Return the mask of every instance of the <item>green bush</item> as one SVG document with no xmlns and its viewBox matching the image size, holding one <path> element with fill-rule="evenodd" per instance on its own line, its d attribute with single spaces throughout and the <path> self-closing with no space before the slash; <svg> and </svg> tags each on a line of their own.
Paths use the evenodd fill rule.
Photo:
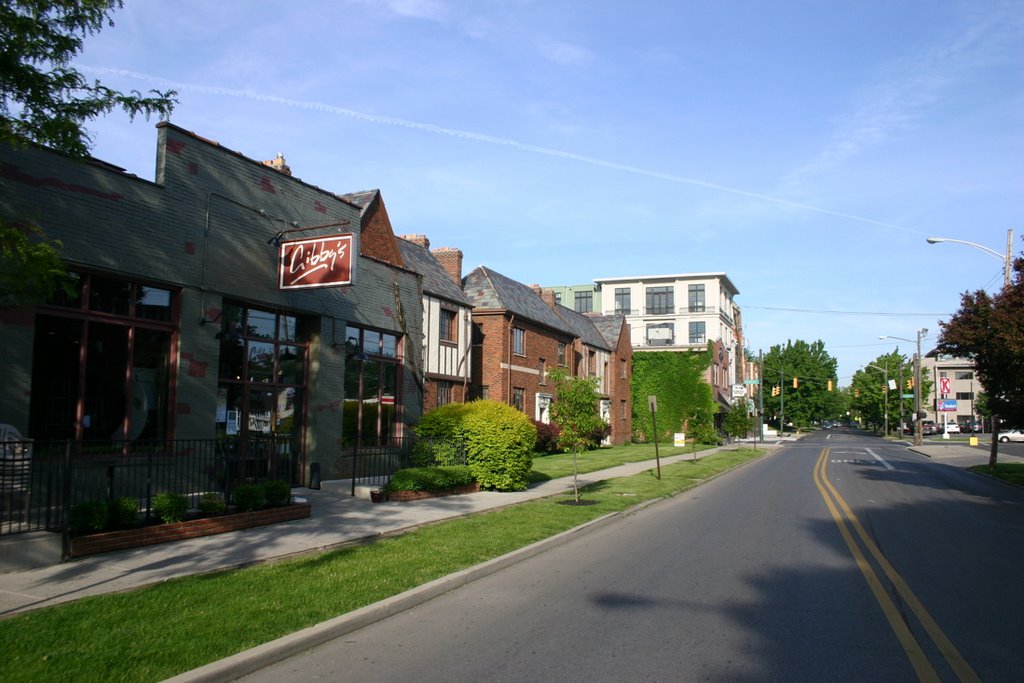
<svg viewBox="0 0 1024 683">
<path fill-rule="evenodd" d="M 532 465 L 532 456 L 536 438 L 536 428 L 525 414 L 503 403 L 491 400 L 479 400 L 464 404 L 447 404 L 424 415 L 414 431 L 419 437 L 460 440 L 465 443 L 467 462 L 477 483 L 483 488 L 504 491 L 524 490 L 527 486 Z"/>
<path fill-rule="evenodd" d="M 393 475 L 387 488 L 388 492 L 403 491 L 437 491 L 455 488 L 472 484 L 475 480 L 469 466 L 433 466 L 431 467 L 417 467 L 400 470 Z"/>
<path fill-rule="evenodd" d="M 233 497 L 235 505 L 242 511 L 251 511 L 263 508 L 266 504 L 266 497 L 263 486 L 258 484 L 242 484 L 235 489 Z"/>
<path fill-rule="evenodd" d="M 225 511 L 226 507 L 224 500 L 218 493 L 212 492 L 208 492 L 201 497 L 199 503 L 199 509 L 205 515 L 216 515 L 221 514 Z"/>
<path fill-rule="evenodd" d="M 103 501 L 87 501 L 76 504 L 71 508 L 69 518 L 69 526 L 72 534 L 77 535 L 99 532 L 107 528 L 109 517 L 109 512 L 107 503 Z"/>
<path fill-rule="evenodd" d="M 532 422 L 524 413 L 506 404 L 490 400 L 482 400 L 466 404 L 470 408 L 464 420 L 468 464 L 481 488 L 502 491 L 512 491 L 525 490 L 528 484 L 532 463 L 533 448 L 536 440 L 536 430 Z"/>
<path fill-rule="evenodd" d="M 288 504 L 291 499 L 291 488 L 287 481 L 280 480 L 271 480 L 263 482 L 262 486 L 266 505 L 273 506 L 280 506 Z"/>
<path fill-rule="evenodd" d="M 108 519 L 108 526 L 112 529 L 125 529 L 137 526 L 138 522 L 138 501 L 132 497 L 122 497 L 108 501 L 107 505 Z"/>
<path fill-rule="evenodd" d="M 461 465 L 465 463 L 465 456 L 462 438 L 417 438 L 412 447 L 411 462 L 416 467 Z"/>
<path fill-rule="evenodd" d="M 161 493 L 153 497 L 152 504 L 153 512 L 165 523 L 174 523 L 182 521 L 188 509 L 188 501 L 186 496 L 176 493 Z"/>
</svg>

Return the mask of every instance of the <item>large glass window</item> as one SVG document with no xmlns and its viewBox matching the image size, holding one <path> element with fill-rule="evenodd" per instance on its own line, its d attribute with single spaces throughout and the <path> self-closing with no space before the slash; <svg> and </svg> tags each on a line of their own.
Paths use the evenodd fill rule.
<svg viewBox="0 0 1024 683">
<path fill-rule="evenodd" d="M 344 445 L 379 443 L 396 435 L 398 413 L 400 404 L 399 387 L 401 374 L 400 339 L 397 335 L 349 325 L 346 333 L 345 398 L 342 431 Z"/>
<path fill-rule="evenodd" d="M 706 343 L 706 323 L 702 321 L 689 322 L 689 344 L 697 344 Z"/>
<path fill-rule="evenodd" d="M 705 299 L 705 284 L 690 284 L 688 287 L 688 301 L 689 311 L 693 313 L 704 312 L 706 308 Z"/>
<path fill-rule="evenodd" d="M 631 292 L 630 288 L 615 288 L 614 297 L 615 315 L 631 315 Z"/>
<path fill-rule="evenodd" d="M 525 330 L 521 328 L 513 328 L 513 352 L 518 355 L 525 355 Z"/>
<path fill-rule="evenodd" d="M 308 326 L 301 318 L 284 312 L 255 308 L 236 303 L 225 302 L 221 318 L 218 397 L 214 422 L 217 436 L 248 438 L 273 437 L 289 441 L 292 454 L 299 454 L 302 436 L 308 340 L 307 333 Z"/>
<path fill-rule="evenodd" d="M 174 310 L 177 292 L 128 280 L 83 273 L 71 273 L 72 293 L 60 292 L 53 300 L 39 307 L 35 330 L 32 387 L 30 403 L 30 433 L 33 438 L 87 440 L 94 443 L 122 444 L 126 441 L 167 438 L 170 434 L 169 388 L 171 373 L 171 351 L 176 332 Z"/>
<path fill-rule="evenodd" d="M 672 314 L 674 311 L 674 291 L 672 286 L 661 286 L 659 287 L 648 287 L 646 290 L 646 306 L 648 315 L 657 315 Z"/>
<path fill-rule="evenodd" d="M 574 297 L 574 311 L 584 313 L 593 311 L 593 292 L 588 290 L 589 291 L 576 291 Z"/>
</svg>

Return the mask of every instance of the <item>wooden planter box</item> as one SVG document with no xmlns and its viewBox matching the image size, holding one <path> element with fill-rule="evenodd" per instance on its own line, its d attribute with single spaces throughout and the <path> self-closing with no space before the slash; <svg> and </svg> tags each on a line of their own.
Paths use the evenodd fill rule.
<svg viewBox="0 0 1024 683">
<path fill-rule="evenodd" d="M 138 528 L 72 537 L 70 541 L 70 557 L 77 557 L 204 536 L 306 518 L 311 515 L 311 506 L 307 503 L 294 503 L 290 505 L 248 512 L 242 512 L 167 524 L 161 524 Z"/>
<path fill-rule="evenodd" d="M 395 491 L 388 494 L 390 500 L 397 502 L 406 502 L 431 498 L 479 492 L 479 485 L 475 483 L 466 486 L 449 489 L 433 491 Z"/>
</svg>

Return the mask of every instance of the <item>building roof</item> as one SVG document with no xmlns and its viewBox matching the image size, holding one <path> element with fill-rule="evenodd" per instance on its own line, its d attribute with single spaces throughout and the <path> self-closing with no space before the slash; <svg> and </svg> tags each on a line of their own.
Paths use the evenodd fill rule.
<svg viewBox="0 0 1024 683">
<path fill-rule="evenodd" d="M 424 293 L 451 301 L 464 306 L 472 306 L 469 299 L 448 273 L 440 264 L 429 249 L 399 237 L 397 242 L 406 266 L 422 276 Z"/>
<path fill-rule="evenodd" d="M 740 293 L 725 272 L 707 272 L 703 273 L 693 273 L 671 274 L 595 278 L 594 281 L 600 285 L 617 283 L 652 282 L 660 282 L 680 280 L 698 280 L 717 279 L 722 281 L 734 296 Z"/>
<path fill-rule="evenodd" d="M 624 320 L 624 316 L 620 315 L 591 315 L 587 316 L 606 341 L 609 348 L 613 350 L 617 348 Z"/>
<path fill-rule="evenodd" d="M 478 309 L 503 309 L 523 318 L 546 326 L 557 331 L 576 336 L 576 332 L 551 309 L 532 288 L 485 267 L 480 265 L 463 278 L 463 290 L 472 305 Z"/>
<path fill-rule="evenodd" d="M 592 318 L 561 305 L 556 305 L 555 310 L 556 314 L 566 322 L 585 345 L 609 351 L 615 348 L 616 344 L 608 344 L 606 339 L 596 326 Z"/>
</svg>

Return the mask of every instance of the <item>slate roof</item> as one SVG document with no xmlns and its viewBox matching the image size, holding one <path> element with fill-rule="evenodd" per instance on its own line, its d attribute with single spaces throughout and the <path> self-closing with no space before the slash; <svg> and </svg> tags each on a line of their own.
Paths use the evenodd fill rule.
<svg viewBox="0 0 1024 683">
<path fill-rule="evenodd" d="M 591 347 L 610 351 L 615 348 L 615 344 L 608 344 L 606 339 L 596 326 L 590 317 L 561 305 L 557 305 L 555 311 L 574 331 L 583 343 Z"/>
<path fill-rule="evenodd" d="M 607 343 L 610 350 L 616 349 L 618 344 L 624 318 L 622 315 L 591 315 L 586 317 L 588 317 Z"/>
<path fill-rule="evenodd" d="M 518 316 L 572 336 L 576 336 L 576 332 L 546 304 L 532 288 L 485 267 L 479 266 L 463 278 L 463 290 L 473 306 L 479 309 L 504 309 Z"/>
<path fill-rule="evenodd" d="M 381 192 L 377 189 L 348 193 L 339 195 L 340 198 L 359 207 L 364 211 L 372 201 Z"/>
<path fill-rule="evenodd" d="M 419 245 L 399 237 L 397 241 L 401 254 L 406 266 L 423 277 L 423 292 L 465 306 L 470 306 L 471 302 L 461 289 L 428 249 Z"/>
</svg>

